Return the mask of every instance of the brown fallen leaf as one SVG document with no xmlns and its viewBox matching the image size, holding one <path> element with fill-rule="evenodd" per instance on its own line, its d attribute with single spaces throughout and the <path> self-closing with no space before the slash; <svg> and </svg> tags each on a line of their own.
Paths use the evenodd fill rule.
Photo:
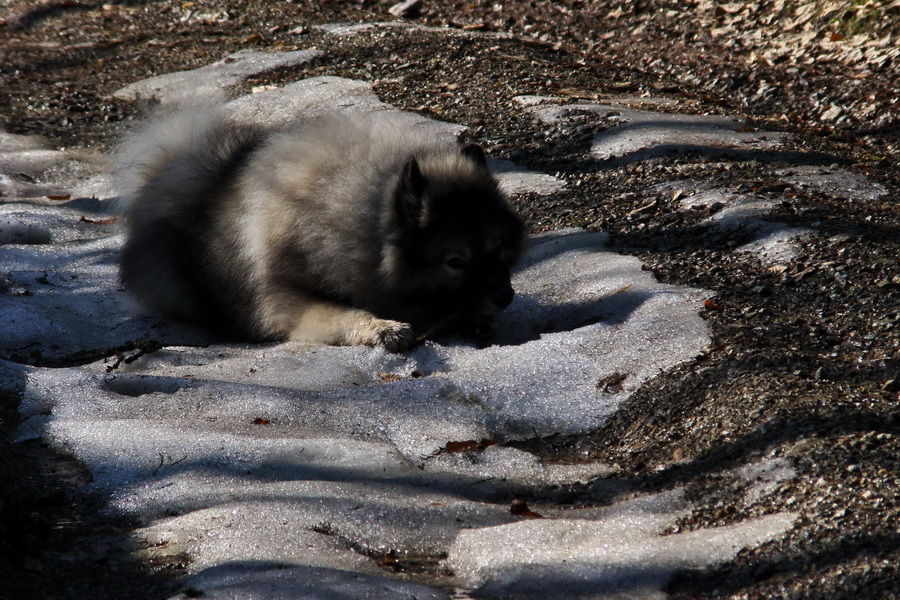
<svg viewBox="0 0 900 600">
<path fill-rule="evenodd" d="M 98 225 L 109 225 L 114 223 L 118 220 L 118 216 L 115 216 L 103 219 L 90 219 L 83 216 L 78 220 L 81 222 Z"/>
<path fill-rule="evenodd" d="M 623 384 L 629 375 L 618 372 L 615 372 L 606 377 L 600 379 L 597 383 L 597 388 L 609 393 L 619 393 L 624 389 Z"/>
<path fill-rule="evenodd" d="M 398 374 L 382 371 L 378 371 L 377 376 L 384 381 L 391 382 L 402 380 L 403 376 Z"/>
<path fill-rule="evenodd" d="M 520 499 L 514 499 L 511 504 L 510 511 L 511 514 L 527 518 L 544 518 L 541 514 L 531 511 L 524 500 Z"/>
<path fill-rule="evenodd" d="M 652 201 L 640 207 L 633 210 L 626 214 L 626 217 L 631 217 L 644 214 L 653 210 L 659 207 L 660 203 L 659 198 L 657 198 Z"/>
<path fill-rule="evenodd" d="M 260 425 L 267 425 L 271 422 L 267 419 L 261 418 L 257 418 L 253 420 L 253 424 Z"/>
<path fill-rule="evenodd" d="M 456 453 L 472 451 L 482 451 L 486 448 L 497 444 L 496 440 L 482 439 L 481 441 L 469 440 L 453 442 L 448 442 L 445 447 L 446 451 L 453 453 Z"/>
<path fill-rule="evenodd" d="M 704 307 L 706 310 L 719 312 L 725 309 L 720 305 L 716 304 L 714 300 L 709 299 L 704 302 Z"/>
<path fill-rule="evenodd" d="M 399 562 L 395 554 L 392 550 L 392 552 L 382 558 L 380 562 L 381 566 L 394 566 Z"/>
</svg>

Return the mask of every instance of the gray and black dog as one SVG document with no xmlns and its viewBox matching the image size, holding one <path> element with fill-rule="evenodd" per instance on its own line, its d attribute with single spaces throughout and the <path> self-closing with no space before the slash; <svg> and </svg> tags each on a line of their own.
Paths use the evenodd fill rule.
<svg viewBox="0 0 900 600">
<path fill-rule="evenodd" d="M 339 345 L 381 345 L 393 351 L 406 350 L 422 335 L 446 323 L 484 335 L 493 333 L 492 315 L 511 303 L 510 269 L 522 253 L 524 229 L 487 166 L 481 146 L 463 145 L 377 115 L 333 115 L 310 120 L 283 131 L 271 131 L 232 124 L 223 109 L 183 110 L 155 122 L 122 145 L 117 168 L 128 236 L 121 256 L 121 279 L 128 293 L 147 309 L 201 324 L 239 340 L 294 340 Z"/>
</svg>

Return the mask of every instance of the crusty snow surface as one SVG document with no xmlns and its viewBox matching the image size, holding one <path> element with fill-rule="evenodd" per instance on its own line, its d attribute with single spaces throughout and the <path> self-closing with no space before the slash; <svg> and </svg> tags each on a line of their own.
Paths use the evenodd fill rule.
<svg viewBox="0 0 900 600">
<path fill-rule="evenodd" d="M 502 445 L 502 441 L 597 429 L 644 381 L 702 352 L 711 342 L 700 312 L 707 295 L 701 290 L 660 284 L 636 259 L 607 250 L 603 234 L 568 229 L 535 236 L 513 281 L 518 297 L 503 315 L 498 338 L 486 349 L 461 340 L 434 341 L 401 355 L 365 347 L 329 347 L 295 344 L 237 346 L 211 342 L 203 332 L 131 311 L 116 278 L 117 252 L 122 242 L 121 223 L 114 221 L 114 196 L 101 158 L 88 151 L 56 150 L 36 139 L 0 133 L 0 312 L 4 317 L 0 382 L 23 392 L 21 439 L 39 437 L 79 459 L 94 475 L 90 488 L 107 498 L 109 512 L 129 515 L 144 525 L 132 534 L 140 555 L 188 557 L 190 573 L 182 584 L 213 599 L 422 599 L 475 596 L 487 598 L 656 598 L 674 571 L 711 565 L 785 532 L 796 516 L 779 514 L 716 529 L 661 535 L 692 507 L 680 491 L 632 497 L 602 508 L 562 508 L 551 504 L 530 506 L 545 518 L 529 519 L 511 514 L 509 498 L 577 482 L 603 487 L 606 465 L 543 465 L 533 454 Z M 237 98 L 229 104 L 237 118 L 275 126 L 323 110 L 378 111 L 385 117 L 453 136 L 463 128 L 398 111 L 378 100 L 367 83 L 325 76 Z M 137 82 L 119 92 L 120 97 L 178 101 L 186 83 L 215 94 L 255 72 L 310 59 L 316 52 L 301 51 L 277 56 L 248 53 L 189 72 Z M 393 578 L 372 557 L 390 552 L 443 558 L 446 573 L 418 584 Z M 595 141 L 595 156 L 665 143 L 668 120 L 655 120 L 652 127 L 634 127 Z M 511 193 L 551 194 L 565 187 L 557 178 L 497 161 L 503 186 Z M 699 142 L 721 134 L 724 144 L 743 144 L 731 123 L 713 118 L 698 125 Z M 478 451 L 450 452 L 456 441 L 499 441 Z M 781 478 L 793 476 L 789 465 L 778 465 Z M 565 116 L 538 112 L 536 122 Z M 531 110 L 539 111 L 545 99 L 530 99 Z M 81 366 L 27 367 L 36 363 Z M 646 114 L 625 114 L 640 123 Z"/>
</svg>

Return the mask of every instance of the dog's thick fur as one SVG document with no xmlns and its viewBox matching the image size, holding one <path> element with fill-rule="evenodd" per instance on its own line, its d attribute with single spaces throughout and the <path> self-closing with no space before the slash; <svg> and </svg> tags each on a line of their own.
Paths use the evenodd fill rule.
<svg viewBox="0 0 900 600">
<path fill-rule="evenodd" d="M 461 146 L 376 116 L 333 116 L 313 120 L 287 131 L 271 132 L 232 125 L 220 110 L 185 111 L 158 122 L 125 143 L 120 154 L 118 174 L 127 218 L 127 238 L 121 258 L 121 279 L 127 291 L 148 309 L 209 326 L 233 338 L 248 340 L 296 340 L 341 345 L 382 345 L 395 351 L 410 347 L 419 333 L 455 315 L 490 332 L 484 317 L 508 305 L 513 296 L 508 270 L 522 253 L 523 229 L 487 167 L 483 151 L 476 145 Z"/>
</svg>

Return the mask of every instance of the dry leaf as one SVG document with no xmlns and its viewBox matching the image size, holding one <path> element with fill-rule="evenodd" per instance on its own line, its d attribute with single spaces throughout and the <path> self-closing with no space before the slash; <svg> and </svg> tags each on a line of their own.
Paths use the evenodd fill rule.
<svg viewBox="0 0 900 600">
<path fill-rule="evenodd" d="M 118 220 L 118 216 L 114 216 L 109 218 L 101 219 L 90 219 L 83 216 L 78 220 L 81 222 L 98 225 L 109 225 L 114 223 Z"/>
<path fill-rule="evenodd" d="M 530 510 L 525 501 L 521 499 L 516 499 L 511 502 L 510 513 L 514 515 L 529 518 L 542 518 L 544 516 Z"/>
<path fill-rule="evenodd" d="M 402 380 L 403 376 L 395 373 L 391 373 L 383 371 L 377 372 L 378 377 L 384 381 L 391 382 Z"/>
<path fill-rule="evenodd" d="M 724 310 L 722 306 L 715 303 L 715 300 L 709 299 L 704 302 L 704 309 L 711 311 L 720 311 Z"/>
<path fill-rule="evenodd" d="M 600 379 L 597 383 L 597 388 L 609 393 L 620 393 L 624 388 L 623 384 L 629 375 L 616 372 L 608 376 Z"/>
<path fill-rule="evenodd" d="M 484 439 L 480 441 L 471 440 L 452 442 L 448 442 L 445 447 L 446 451 L 453 453 L 456 453 L 472 451 L 481 451 L 489 447 L 497 444 L 497 442 L 492 440 Z"/>
</svg>

